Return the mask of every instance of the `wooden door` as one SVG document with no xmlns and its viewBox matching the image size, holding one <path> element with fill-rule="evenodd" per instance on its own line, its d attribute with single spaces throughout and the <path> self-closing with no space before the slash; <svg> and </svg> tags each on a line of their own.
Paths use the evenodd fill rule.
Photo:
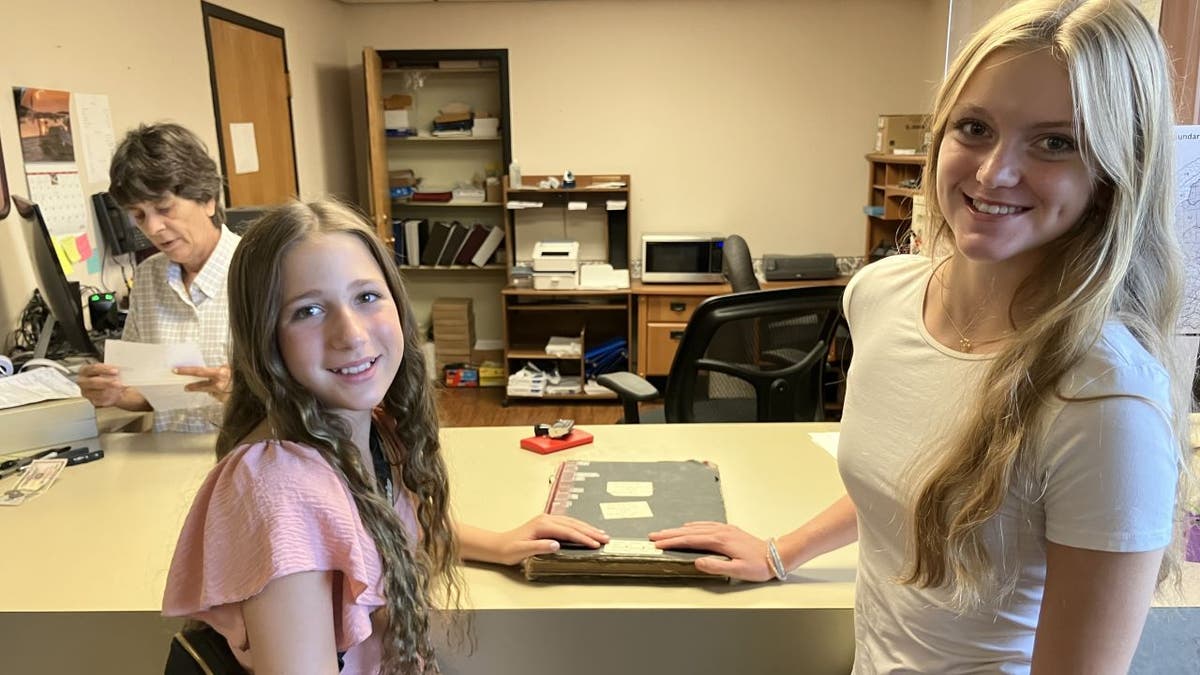
<svg viewBox="0 0 1200 675">
<path fill-rule="evenodd" d="M 298 195 L 298 188 L 285 43 L 282 29 L 207 3 L 202 3 L 208 47 L 222 171 L 227 181 L 227 205 L 232 207 L 280 204 Z"/>
<path fill-rule="evenodd" d="M 1200 93 L 1196 84 L 1200 78 L 1200 9 L 1194 0 L 1162 0 L 1160 30 L 1174 66 L 1174 92 L 1177 111 L 1176 122 L 1180 124 L 1200 124 Z"/>
<path fill-rule="evenodd" d="M 365 103 L 367 120 L 368 176 L 370 214 L 381 239 L 385 242 L 392 240 L 391 225 L 391 203 L 388 176 L 387 145 L 384 126 L 381 59 L 377 51 L 369 47 L 363 49 L 363 60 Z"/>
</svg>

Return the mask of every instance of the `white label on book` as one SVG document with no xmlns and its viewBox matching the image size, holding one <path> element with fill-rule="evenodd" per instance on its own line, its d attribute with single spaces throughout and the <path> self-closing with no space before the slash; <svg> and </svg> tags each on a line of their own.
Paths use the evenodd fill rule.
<svg viewBox="0 0 1200 675">
<path fill-rule="evenodd" d="M 649 497 L 653 496 L 653 483 L 649 481 L 609 481 L 607 484 L 607 491 L 609 495 L 616 497 Z"/>
<path fill-rule="evenodd" d="M 577 472 L 575 475 L 575 479 L 578 480 L 590 478 L 597 478 L 601 475 L 596 472 Z"/>
<path fill-rule="evenodd" d="M 625 555 L 663 555 L 663 550 L 656 547 L 653 541 L 643 540 L 613 539 L 601 549 L 602 554 Z"/>
<path fill-rule="evenodd" d="M 652 518 L 653 514 L 648 503 L 644 501 L 638 501 L 634 502 L 608 502 L 599 504 L 603 515 L 604 520 L 646 518 Z"/>
</svg>

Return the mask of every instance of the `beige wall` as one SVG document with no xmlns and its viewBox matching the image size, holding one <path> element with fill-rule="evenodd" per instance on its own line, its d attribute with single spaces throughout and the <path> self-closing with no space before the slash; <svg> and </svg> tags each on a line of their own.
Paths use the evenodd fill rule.
<svg viewBox="0 0 1200 675">
<path fill-rule="evenodd" d="M 28 196 L 11 93 L 12 86 L 31 86 L 108 95 L 115 134 L 119 136 L 142 121 L 172 120 L 191 128 L 208 144 L 216 159 L 216 130 L 199 0 L 60 0 L 50 5 L 33 2 L 7 3 L 3 20 L 8 28 L 0 45 L 0 132 L 10 191 Z M 356 191 L 345 57 L 345 6 L 331 0 L 229 0 L 219 5 L 284 28 L 293 87 L 293 111 L 300 190 L 305 196 L 331 192 L 353 195 Z M 14 213 L 0 223 L 0 328 L 6 336 L 36 285 L 27 258 L 11 253 L 25 251 L 23 225 Z M 113 289 L 121 289 L 121 275 L 111 260 L 106 266 L 105 283 Z M 81 282 L 101 286 L 99 278 L 82 271 L 71 276 Z M 107 188 L 107 180 L 84 184 L 85 196 Z M 97 243 L 89 209 L 89 229 Z M 83 158 L 77 141 L 76 157 Z"/>
<path fill-rule="evenodd" d="M 870 149 L 877 113 L 923 111 L 943 63 L 947 17 L 945 0 L 666 0 L 344 5 L 332 0 L 228 0 L 221 5 L 285 29 L 292 80 L 297 159 L 302 195 L 359 193 L 363 164 L 361 49 L 509 48 L 514 152 L 525 172 L 628 172 L 633 175 L 632 236 L 658 231 L 738 232 L 747 237 L 754 254 L 822 252 L 858 256 L 863 249 L 864 153 Z M 54 5 L 54 30 L 11 30 L 0 44 L 0 94 L 17 84 L 109 95 L 117 135 L 140 121 L 171 119 L 196 130 L 215 151 L 216 138 L 199 2 L 195 0 L 62 0 Z M 6 333 L 34 286 L 27 260 L 2 252 L 18 250 L 19 219 L 0 220 L 0 326 Z M 26 194 L 13 106 L 0 103 L 0 134 L 12 191 Z M 43 6 L 22 2 L 6 9 L 6 26 L 44 26 Z M 416 282 L 422 296 L 447 295 L 457 286 L 438 277 Z M 480 337 L 499 337 L 497 321 L 479 316 Z M 119 289 L 121 277 L 110 264 L 106 285 Z M 474 293 L 494 305 L 494 294 L 485 288 Z M 97 182 L 84 187 L 89 194 L 106 186 Z M 97 284 L 96 278 L 76 274 L 83 282 Z"/>
<path fill-rule="evenodd" d="M 695 1 L 646 0 L 638 2 L 596 1 L 351 5 L 348 14 L 348 60 L 358 63 L 363 45 L 383 49 L 458 48 L 508 48 L 510 59 L 513 150 L 524 173 L 627 172 L 633 176 L 632 234 L 663 231 L 739 232 L 747 237 L 753 254 L 825 252 L 860 256 L 864 245 L 865 152 L 871 150 L 877 114 L 924 111 L 941 72 L 945 46 L 946 2 L 939 0 L 793 0 Z"/>
</svg>

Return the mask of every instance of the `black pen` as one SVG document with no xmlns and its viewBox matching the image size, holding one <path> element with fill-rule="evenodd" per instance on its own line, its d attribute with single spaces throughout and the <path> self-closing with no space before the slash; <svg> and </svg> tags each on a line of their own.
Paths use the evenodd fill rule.
<svg viewBox="0 0 1200 675">
<path fill-rule="evenodd" d="M 44 458 L 62 452 L 70 451 L 70 446 L 61 446 L 40 451 L 31 455 L 5 461 L 0 463 L 0 471 L 11 469 L 15 467 L 22 467 L 36 459 Z"/>
</svg>

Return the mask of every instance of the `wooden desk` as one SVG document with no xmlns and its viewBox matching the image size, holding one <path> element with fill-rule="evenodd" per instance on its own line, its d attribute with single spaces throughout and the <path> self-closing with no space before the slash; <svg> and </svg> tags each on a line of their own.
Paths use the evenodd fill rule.
<svg viewBox="0 0 1200 675">
<path fill-rule="evenodd" d="M 6 545 L 0 559 L 0 671 L 16 673 L 87 673 L 95 675 L 160 672 L 169 636 L 178 623 L 158 616 L 165 576 L 177 534 L 198 485 L 213 463 L 211 435 L 161 434 L 112 434 L 102 438 L 106 459 L 67 470 L 48 493 L 19 507 L 0 510 L 0 536 Z M 856 547 L 851 546 L 811 561 L 787 582 L 762 584 L 530 583 L 514 569 L 469 564 L 465 572 L 478 647 L 473 655 L 443 645 L 440 660 L 445 674 L 530 675 L 561 673 L 565 663 L 573 675 L 692 673 L 848 673 L 853 651 L 852 616 Z M 760 536 L 785 532 L 843 494 L 834 459 L 810 440 L 807 432 L 837 429 L 834 424 L 592 426 L 596 443 L 545 457 L 517 449 L 526 428 L 464 428 L 443 430 L 455 513 L 467 522 L 494 529 L 511 528 L 542 508 L 553 468 L 564 458 L 632 460 L 705 458 L 719 463 L 729 519 Z M 1155 604 L 1184 608 L 1152 611 L 1133 672 L 1187 672 L 1194 664 L 1200 600 L 1200 564 L 1185 569 L 1185 595 L 1160 598 Z"/>
<path fill-rule="evenodd" d="M 631 293 L 637 297 L 637 313 L 636 336 L 637 346 L 636 373 L 642 377 L 667 375 L 688 321 L 697 306 L 707 298 L 732 292 L 730 284 L 646 284 L 636 280 L 631 285 Z M 804 281 L 762 282 L 763 290 L 778 288 L 844 286 L 849 282 L 849 275 L 833 279 Z"/>
</svg>

